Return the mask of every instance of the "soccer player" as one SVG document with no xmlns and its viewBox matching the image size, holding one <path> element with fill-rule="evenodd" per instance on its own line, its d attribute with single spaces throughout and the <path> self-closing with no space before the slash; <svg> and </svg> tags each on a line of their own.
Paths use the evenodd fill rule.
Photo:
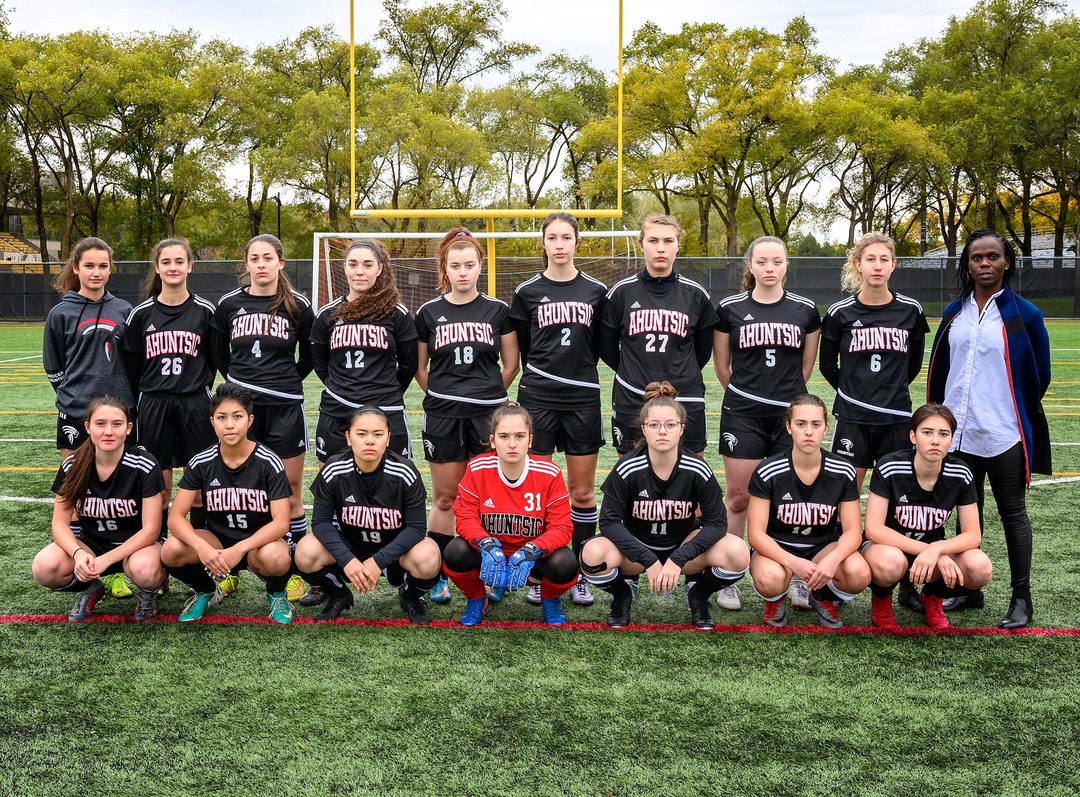
<svg viewBox="0 0 1080 797">
<path fill-rule="evenodd" d="M 387 249 L 381 242 L 363 239 L 353 242 L 343 255 L 347 292 L 318 311 L 312 329 L 312 356 L 315 372 L 325 386 L 321 397 L 315 447 L 320 464 L 348 448 L 345 433 L 354 412 L 362 406 L 378 406 L 388 418 L 392 451 L 411 459 L 411 441 L 403 395 L 417 371 L 417 331 L 411 315 L 401 303 Z M 303 606 L 319 605 L 326 597 L 318 588 L 312 587 L 300 601 Z"/>
<path fill-rule="evenodd" d="M 889 236 L 873 231 L 862 236 L 848 254 L 841 279 L 841 288 L 855 294 L 831 306 L 822 321 L 819 370 L 837 393 L 832 412 L 837 419 L 831 446 L 832 452 L 850 460 L 856 469 L 856 479 L 861 491 L 867 470 L 874 467 L 880 457 L 908 446 L 911 413 L 910 386 L 922 368 L 926 333 L 930 330 L 919 302 L 889 289 L 889 280 L 896 266 L 895 244 Z M 900 585 L 900 604 L 915 611 L 923 611 L 917 592 L 905 578 Z"/>
<path fill-rule="evenodd" d="M 480 293 L 477 286 L 483 267 L 483 251 L 479 242 L 465 227 L 449 230 L 440 243 L 437 258 L 440 289 L 443 295 L 422 305 L 415 316 L 419 341 L 419 365 L 415 380 L 425 392 L 422 436 L 426 459 L 430 464 L 433 498 L 427 529 L 445 556 L 446 548 L 455 533 L 454 501 L 469 459 L 490 449 L 490 418 L 496 407 L 507 401 L 507 389 L 518 372 L 519 349 L 506 303 Z M 442 577 L 430 593 L 433 602 L 443 604 L 450 601 L 449 586 Z"/>
<path fill-rule="evenodd" d="M 584 543 L 596 534 L 597 516 L 595 484 L 598 453 L 604 441 L 594 328 L 608 287 L 575 267 L 574 256 L 579 240 L 578 222 L 571 214 L 560 212 L 550 214 L 541 226 L 545 270 L 516 287 L 509 314 L 515 325 L 523 368 L 517 400 L 531 412 L 534 429 L 532 453 L 549 459 L 555 450 L 565 451 L 574 532 L 571 545 L 576 556 Z M 576 605 L 588 606 L 595 602 L 586 581 L 580 577 L 570 596 Z M 529 590 L 526 600 L 537 605 L 541 600 L 538 587 Z"/>
<path fill-rule="evenodd" d="M 764 623 L 778 628 L 787 624 L 786 596 L 793 574 L 801 577 L 808 587 L 810 604 L 816 609 L 823 627 L 835 629 L 843 627 L 836 601 L 850 600 L 869 585 L 871 574 L 858 550 L 862 541 L 858 488 L 853 465 L 821 448 L 828 422 L 825 405 L 818 397 L 803 393 L 792 398 L 785 423 L 794 445 L 790 451 L 764 459 L 751 476 L 747 527 L 752 554 L 750 570 L 756 592 L 765 600 Z"/>
<path fill-rule="evenodd" d="M 311 347 L 312 309 L 307 298 L 293 290 L 284 269 L 286 263 L 281 243 L 274 235 L 263 234 L 253 237 L 245 247 L 241 287 L 221 297 L 212 323 L 215 364 L 227 380 L 250 391 L 254 404 L 254 419 L 249 436 L 273 451 L 284 463 L 291 490 L 289 527 L 286 539 L 291 549 L 306 532 L 307 524 L 301 496 L 305 452 L 308 447 L 308 430 L 304 405 L 303 379 L 312 371 Z M 289 600 L 297 600 L 305 594 L 305 587 L 299 576 L 293 575 L 288 584 Z"/>
<path fill-rule="evenodd" d="M 65 458 L 51 488 L 57 495 L 51 525 L 53 541 L 36 555 L 31 568 L 35 582 L 55 590 L 79 593 L 68 617 L 69 623 L 87 620 L 106 591 L 102 578 L 125 571 L 138 590 L 138 598 L 134 614 L 136 620 L 149 620 L 157 614 L 157 591 L 166 579 L 159 552 L 164 533 L 161 525 L 163 481 L 159 464 L 151 454 L 127 443 L 132 427 L 128 406 L 118 397 L 106 395 L 91 400 L 85 410 L 85 440 L 76 451 Z"/>
<path fill-rule="evenodd" d="M 388 449 L 394 444 L 389 419 L 381 407 L 358 407 L 347 422 L 344 436 L 349 449 L 330 457 L 310 487 L 314 498 L 313 533 L 300 541 L 295 551 L 296 565 L 307 581 L 317 587 L 327 596 L 327 606 L 314 618 L 318 621 L 333 621 L 354 604 L 349 584 L 360 592 L 373 592 L 381 573 L 399 592 L 400 604 L 412 624 L 427 625 L 432 619 L 424 604 L 423 595 L 434 585 L 442 564 L 437 543 L 426 536 L 426 492 L 417 469 L 408 457 Z"/>
<path fill-rule="evenodd" d="M 979 549 L 981 534 L 973 473 L 959 458 L 948 453 L 957 425 L 955 415 L 944 405 L 926 404 L 915 411 L 909 423 L 909 441 L 915 446 L 881 457 L 873 472 L 866 512 L 864 557 L 872 573 L 872 622 L 876 627 L 896 628 L 891 592 L 905 573 L 916 584 L 925 584 L 921 595 L 927 625 L 939 631 L 950 626 L 941 604 L 960 587 L 979 589 L 989 582 L 992 570 L 990 559 Z M 947 540 L 944 527 L 954 508 L 958 514 L 960 533 Z"/>
<path fill-rule="evenodd" d="M 106 289 L 112 266 L 112 249 L 101 239 L 88 236 L 77 243 L 64 267 L 51 284 L 63 297 L 49 312 L 46 318 L 43 340 L 43 367 L 56 395 L 57 420 L 56 445 L 62 460 L 72 455 L 87 439 L 85 419 L 89 402 L 96 396 L 111 395 L 120 398 L 129 408 L 134 402 L 120 357 L 120 341 L 131 306 L 128 302 L 113 295 Z M 110 594 L 116 598 L 130 597 L 132 593 L 120 572 L 105 576 L 104 583 Z"/>
<path fill-rule="evenodd" d="M 668 379 L 678 391 L 678 400 L 688 412 L 683 445 L 699 455 L 704 452 L 706 443 L 705 388 L 701 373 L 710 356 L 716 315 L 707 290 L 674 269 L 683 230 L 672 216 L 652 215 L 645 219 L 639 238 L 647 266 L 638 275 L 621 281 L 611 288 L 601 312 L 601 323 L 597 329 L 597 341 L 600 357 L 616 372 L 612 395 L 612 423 L 613 443 L 621 456 L 638 446 L 641 434 L 637 421 L 647 384 Z"/>
<path fill-rule="evenodd" d="M 719 450 L 723 458 L 729 528 L 741 537 L 746 531 L 746 515 L 749 502 L 748 484 L 761 459 L 788 451 L 793 445 L 785 423 L 785 414 L 794 395 L 804 392 L 815 363 L 821 322 L 817 308 L 811 300 L 785 290 L 788 263 L 786 245 L 778 238 L 766 235 L 753 241 L 746 252 L 743 291 L 719 302 L 713 357 L 715 373 L 725 389 L 721 415 Z M 741 608 L 741 596 L 734 585 L 718 594 L 718 604 L 729 611 Z M 796 580 L 791 594 L 797 606 L 810 605 L 803 585 Z"/>
<path fill-rule="evenodd" d="M 1003 628 L 1021 628 L 1031 623 L 1033 608 L 1030 584 L 1032 549 L 1032 525 L 1026 510 L 1026 491 L 1032 473 L 1052 473 L 1049 431 L 1042 399 L 1051 381 L 1050 344 L 1042 313 L 1036 306 L 1014 293 L 1008 285 L 1017 270 L 1013 246 L 993 230 L 978 230 L 969 235 L 959 259 L 957 277 L 961 294 L 946 307 L 934 342 L 928 373 L 928 400 L 949 405 L 960 422 L 951 448 L 974 473 L 981 519 L 984 502 L 984 482 L 988 477 L 1005 534 L 1011 581 L 1010 607 L 999 625 Z M 982 607 L 984 598 L 978 590 L 946 600 L 944 610 Z"/>
<path fill-rule="evenodd" d="M 581 569 L 589 581 L 613 595 L 608 625 L 619 628 L 629 625 L 633 595 L 632 581 L 645 572 L 652 593 L 666 595 L 676 587 L 680 575 L 686 575 L 686 595 L 693 624 L 704 631 L 715 627 L 708 608 L 712 593 L 743 578 L 749 561 L 749 551 L 741 537 L 727 533 L 727 519 L 721 491 L 710 467 L 692 450 L 680 445 L 688 414 L 670 382 L 648 384 L 639 417 L 645 444 L 621 459 L 602 486 L 604 497 L 600 518 L 601 536 L 587 542 L 581 553 Z"/>
<path fill-rule="evenodd" d="M 476 457 L 469 462 L 453 506 L 459 535 L 447 545 L 444 556 L 444 571 L 468 599 L 459 621 L 462 626 L 480 625 L 488 605 L 484 585 L 517 590 L 531 582 L 540 584 L 542 617 L 550 626 L 567 623 L 560 597 L 575 585 L 578 575 L 577 559 L 567 546 L 573 536 L 568 493 L 560 468 L 551 461 L 531 456 L 532 424 L 528 410 L 515 403 L 505 403 L 492 414 L 489 442 L 494 451 Z"/>
<path fill-rule="evenodd" d="M 227 382 L 218 386 L 212 399 L 212 424 L 219 443 L 196 455 L 187 465 L 169 515 L 170 535 L 160 555 L 170 574 L 192 587 L 195 593 L 178 618 L 181 622 L 201 619 L 209 608 L 221 600 L 222 593 L 216 582 L 247 569 L 265 581 L 270 618 L 279 623 L 291 623 L 292 610 L 285 593 L 292 562 L 285 536 L 289 529 L 290 486 L 284 463 L 269 447 L 248 438 L 248 431 L 255 422 L 253 400 L 249 390 Z M 201 495 L 206 528 L 195 529 L 187 516 L 197 495 Z"/>
</svg>

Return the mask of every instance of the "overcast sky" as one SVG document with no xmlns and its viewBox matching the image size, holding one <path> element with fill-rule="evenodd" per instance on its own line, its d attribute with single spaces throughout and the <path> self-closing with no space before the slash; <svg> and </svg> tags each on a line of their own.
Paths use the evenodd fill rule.
<svg viewBox="0 0 1080 797">
<path fill-rule="evenodd" d="M 886 5 L 872 0 L 825 0 L 804 4 L 774 0 L 661 0 L 624 0 L 624 41 L 646 21 L 656 22 L 664 31 L 675 32 L 683 22 L 720 22 L 729 27 L 762 27 L 778 33 L 792 16 L 803 13 L 815 29 L 823 51 L 838 61 L 840 66 L 877 63 L 888 50 L 942 33 L 950 16 L 963 16 L 974 6 L 974 0 L 907 0 Z M 344 38 L 348 34 L 349 0 L 87 0 L 0 0 L 15 32 L 60 32 L 99 28 L 118 33 L 194 28 L 206 38 L 224 38 L 249 47 L 272 43 L 291 36 L 303 28 L 331 23 Z M 618 0 L 503 0 L 509 16 L 503 29 L 509 38 L 538 45 L 545 55 L 563 50 L 574 56 L 588 56 L 595 67 L 612 72 L 616 65 Z M 356 0 L 356 34 L 359 42 L 373 39 L 382 10 L 381 0 Z M 1075 12 L 1080 6 L 1080 0 L 1071 0 L 1065 4 Z"/>
</svg>

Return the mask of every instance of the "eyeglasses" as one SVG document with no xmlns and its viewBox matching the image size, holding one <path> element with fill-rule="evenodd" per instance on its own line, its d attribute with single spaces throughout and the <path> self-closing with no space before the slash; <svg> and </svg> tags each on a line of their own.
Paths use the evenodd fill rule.
<svg viewBox="0 0 1080 797">
<path fill-rule="evenodd" d="M 673 432 L 683 426 L 683 423 L 678 421 L 673 420 L 663 423 L 656 421 L 651 421 L 644 424 L 645 428 L 652 432 L 657 432 L 662 428 L 669 432 Z"/>
</svg>

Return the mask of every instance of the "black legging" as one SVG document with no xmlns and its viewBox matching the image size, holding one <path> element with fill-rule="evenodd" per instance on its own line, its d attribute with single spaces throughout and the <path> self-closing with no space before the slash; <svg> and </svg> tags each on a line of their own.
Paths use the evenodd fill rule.
<svg viewBox="0 0 1080 797">
<path fill-rule="evenodd" d="M 971 468 L 974 475 L 977 492 L 980 524 L 984 530 L 983 511 L 985 496 L 984 479 L 988 476 L 1004 531 L 1010 568 L 1012 592 L 1024 595 L 1029 594 L 1032 550 L 1032 528 L 1026 509 L 1026 490 L 1024 453 L 1022 444 L 1018 442 L 1014 447 L 995 457 L 982 457 L 958 451 L 954 453 Z"/>
</svg>

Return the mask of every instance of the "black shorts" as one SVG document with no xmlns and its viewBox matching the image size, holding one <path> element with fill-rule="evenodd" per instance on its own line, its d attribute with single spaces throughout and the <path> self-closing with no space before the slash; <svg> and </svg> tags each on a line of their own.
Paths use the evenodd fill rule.
<svg viewBox="0 0 1080 797">
<path fill-rule="evenodd" d="M 82 547 L 87 548 L 96 558 L 122 545 L 125 541 L 120 541 L 105 539 L 96 535 L 80 530 L 74 536 Z M 124 559 L 110 566 L 102 575 L 110 575 L 123 572 Z M 154 544 L 161 544 L 166 540 L 167 532 L 162 531 Z"/>
<path fill-rule="evenodd" d="M 345 434 L 349 421 L 349 417 L 338 417 L 320 412 L 316 427 L 315 452 L 318 460 L 323 463 L 330 457 L 347 449 Z M 407 457 L 411 458 L 411 438 L 407 421 L 407 415 L 404 407 L 393 410 L 383 410 L 388 417 L 390 436 L 390 450 Z"/>
<path fill-rule="evenodd" d="M 423 423 L 422 436 L 426 461 L 434 463 L 466 462 L 473 457 L 491 450 L 490 439 L 490 428 L 492 412 L 479 417 L 467 418 L 450 418 L 431 415 L 425 412 Z"/>
<path fill-rule="evenodd" d="M 85 427 L 84 418 L 77 418 L 58 412 L 56 431 L 56 449 L 61 450 L 72 450 L 77 448 L 90 437 Z"/>
<path fill-rule="evenodd" d="M 309 446 L 308 427 L 303 403 L 280 405 L 262 405 L 255 402 L 254 411 L 254 421 L 248 433 L 249 439 L 262 443 L 283 459 L 288 459 L 298 456 L 303 456 Z"/>
<path fill-rule="evenodd" d="M 605 443 L 601 410 L 598 403 L 595 407 L 559 410 L 544 408 L 528 408 L 533 420 L 533 438 L 532 453 L 548 457 L 557 450 L 571 456 L 588 456 L 597 454 Z"/>
<path fill-rule="evenodd" d="M 688 415 L 680 445 L 695 453 L 703 453 L 707 445 L 707 438 L 705 403 L 696 402 L 679 402 Z M 620 455 L 625 455 L 642 443 L 643 438 L 636 412 L 633 418 L 626 421 L 613 410 L 611 418 L 613 443 Z"/>
<path fill-rule="evenodd" d="M 737 459 L 760 460 L 772 455 L 784 452 L 792 449 L 792 440 L 787 431 L 784 417 L 748 417 L 729 412 L 726 407 L 721 412 L 719 452 L 722 456 Z"/>
<path fill-rule="evenodd" d="M 773 540 L 786 552 L 795 556 L 811 561 L 822 551 L 829 546 L 835 543 L 838 540 L 831 540 L 826 542 L 814 544 L 805 547 L 793 545 L 784 541 L 777 540 Z"/>
<path fill-rule="evenodd" d="M 138 444 L 154 455 L 164 469 L 183 467 L 198 453 L 212 446 L 217 440 L 211 422 L 211 399 L 207 390 L 194 393 L 172 396 L 145 394 L 140 397 L 136 427 L 136 435 Z"/>
<path fill-rule="evenodd" d="M 854 467 L 868 469 L 873 468 L 881 457 L 892 452 L 911 448 L 909 433 L 909 420 L 893 424 L 877 425 L 862 424 L 837 420 L 831 444 L 831 452 L 848 459 Z"/>
</svg>

